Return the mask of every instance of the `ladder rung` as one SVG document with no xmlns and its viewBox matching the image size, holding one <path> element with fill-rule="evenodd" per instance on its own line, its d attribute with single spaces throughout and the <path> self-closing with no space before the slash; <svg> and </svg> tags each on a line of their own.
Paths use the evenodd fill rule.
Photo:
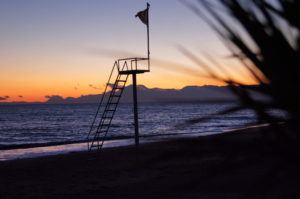
<svg viewBox="0 0 300 199">
<path fill-rule="evenodd" d="M 93 140 L 93 144 L 92 145 L 98 144 L 102 139 L 102 137 L 98 136 L 96 135 L 98 134 L 96 134 Z"/>
<path fill-rule="evenodd" d="M 108 109 L 104 110 L 104 112 L 113 112 L 117 110 L 115 109 Z"/>
<path fill-rule="evenodd" d="M 103 128 L 99 128 L 102 130 L 99 131 L 106 131 L 108 129 L 103 129 L 105 127 L 109 127 L 111 125 L 107 124 L 102 124 L 99 126 Z"/>
<path fill-rule="evenodd" d="M 102 117 L 102 119 L 110 119 L 114 117 L 111 116 L 106 116 Z"/>
<path fill-rule="evenodd" d="M 96 134 L 100 134 L 108 132 L 106 131 L 108 130 L 104 130 L 96 132 Z"/>
<path fill-rule="evenodd" d="M 114 103 L 111 102 L 107 104 L 112 104 L 117 105 L 119 103 Z"/>
<path fill-rule="evenodd" d="M 104 135 L 102 135 L 106 133 L 104 132 L 100 132 L 102 133 L 96 133 L 96 136 L 99 136 L 95 138 L 94 141 L 101 141 L 103 139 Z"/>
<path fill-rule="evenodd" d="M 100 137 L 96 138 L 94 139 L 96 140 L 101 140 L 102 137 L 99 136 L 105 134 L 105 133 L 106 132 L 102 131 L 95 134 L 95 135 Z"/>
<path fill-rule="evenodd" d="M 95 136 L 89 149 L 101 149 L 103 145 L 103 142 L 108 132 L 111 125 L 111 121 L 113 118 L 115 112 L 119 103 L 119 99 L 120 98 L 125 87 L 126 81 L 127 83 L 128 74 L 119 74 L 116 79 L 114 85 L 113 85 L 111 93 L 107 102 L 106 101 L 106 106 L 102 115 L 100 123 L 98 127 L 98 131 L 95 132 Z M 121 76 L 123 75 L 127 76 L 126 77 L 125 81 L 123 76 L 121 80 Z M 122 81 L 125 84 L 121 84 Z M 109 107 L 111 106 L 110 105 L 116 105 L 114 106 Z M 118 98 L 118 99 L 112 99 L 114 98 Z"/>
</svg>

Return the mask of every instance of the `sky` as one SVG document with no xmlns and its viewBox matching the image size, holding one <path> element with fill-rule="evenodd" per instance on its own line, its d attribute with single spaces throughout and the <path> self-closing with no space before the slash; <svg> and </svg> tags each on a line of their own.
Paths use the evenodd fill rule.
<svg viewBox="0 0 300 199">
<path fill-rule="evenodd" d="M 46 96 L 57 95 L 64 97 L 78 97 L 83 95 L 102 93 L 115 59 L 133 56 L 146 56 L 146 27 L 139 19 L 134 17 L 137 12 L 146 8 L 146 1 L 139 0 L 6 0 L 0 0 L 0 98 L 1 102 L 20 101 L 30 102 L 47 100 Z M 142 84 L 150 88 L 174 88 L 179 89 L 189 85 L 224 85 L 216 80 L 200 77 L 201 68 L 179 50 L 178 46 L 182 46 L 195 54 L 208 54 L 217 61 L 225 65 L 229 65 L 233 68 L 239 67 L 239 63 L 227 57 L 229 53 L 212 30 L 197 16 L 188 8 L 179 1 L 175 0 L 149 0 L 150 6 L 150 38 L 151 60 L 151 72 L 138 75 L 138 84 Z M 233 77 L 247 84 L 255 83 L 248 76 L 246 71 L 233 70 Z"/>
</svg>

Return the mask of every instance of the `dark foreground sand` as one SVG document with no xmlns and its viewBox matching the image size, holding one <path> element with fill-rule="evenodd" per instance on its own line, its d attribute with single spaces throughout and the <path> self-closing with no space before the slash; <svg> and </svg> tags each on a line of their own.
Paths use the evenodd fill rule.
<svg viewBox="0 0 300 199">
<path fill-rule="evenodd" d="M 300 198 L 300 172 L 298 138 L 293 135 L 278 134 L 280 135 L 269 134 L 271 128 L 265 127 L 260 129 L 252 129 L 220 135 L 189 139 L 176 140 L 144 145 L 140 147 L 138 157 L 134 147 L 127 147 L 107 149 L 99 153 L 92 153 L 84 152 L 31 159 L 9 161 L 0 163 L 0 199 L 23 198 L 135 198 L 196 198 L 203 199 L 228 198 L 232 199 L 237 198 Z"/>
</svg>

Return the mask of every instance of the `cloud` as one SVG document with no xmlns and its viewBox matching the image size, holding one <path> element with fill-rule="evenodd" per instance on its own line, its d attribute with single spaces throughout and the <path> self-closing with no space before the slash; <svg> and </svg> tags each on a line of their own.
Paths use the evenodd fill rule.
<svg viewBox="0 0 300 199">
<path fill-rule="evenodd" d="M 64 98 L 58 95 L 50 95 L 52 96 L 48 95 L 44 97 L 49 99 L 46 101 L 49 103 L 60 103 L 64 101 Z"/>
<path fill-rule="evenodd" d="M 1 97 L 0 95 L 0 100 L 6 100 L 10 98 L 10 96 L 5 96 Z"/>
<path fill-rule="evenodd" d="M 61 96 L 57 95 L 48 95 L 44 97 L 50 99 L 55 98 L 63 98 Z"/>
<path fill-rule="evenodd" d="M 87 85 L 91 88 L 98 90 L 102 90 L 101 89 L 100 87 L 97 87 L 91 84 Z"/>
<path fill-rule="evenodd" d="M 17 96 L 20 98 L 23 98 L 23 96 L 21 95 Z"/>
</svg>

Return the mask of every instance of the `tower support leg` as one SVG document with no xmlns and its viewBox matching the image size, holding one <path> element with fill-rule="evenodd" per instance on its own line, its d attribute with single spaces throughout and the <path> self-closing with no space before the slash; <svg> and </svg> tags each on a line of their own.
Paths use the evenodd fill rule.
<svg viewBox="0 0 300 199">
<path fill-rule="evenodd" d="M 138 115 L 138 110 L 137 95 L 137 91 L 136 78 L 136 74 L 134 74 L 136 73 L 132 74 L 133 82 L 133 93 L 134 109 L 134 120 L 135 136 L 135 145 L 137 149 L 139 145 L 139 132 Z"/>
</svg>

